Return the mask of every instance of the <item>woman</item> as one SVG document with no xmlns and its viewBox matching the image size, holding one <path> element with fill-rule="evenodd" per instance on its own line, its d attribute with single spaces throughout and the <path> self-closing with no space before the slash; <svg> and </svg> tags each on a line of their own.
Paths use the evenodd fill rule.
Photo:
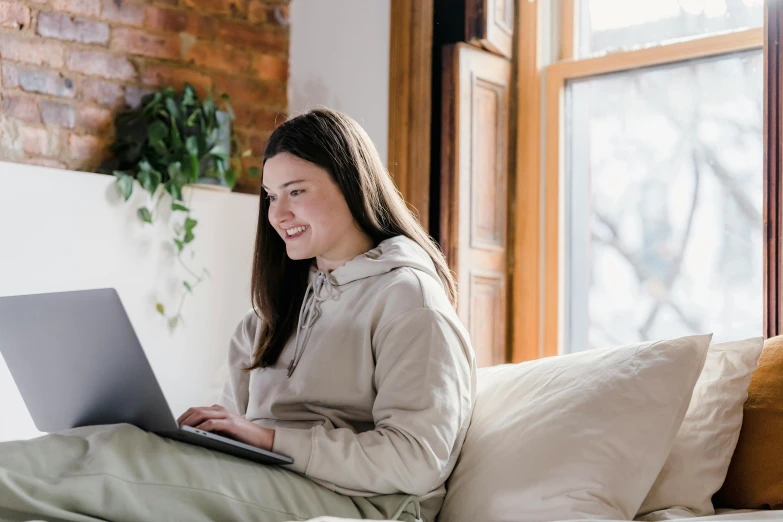
<svg viewBox="0 0 783 522">
<path fill-rule="evenodd" d="M 468 427 L 475 390 L 475 362 L 469 339 L 455 312 L 456 286 L 442 255 L 402 200 L 368 136 L 354 120 L 336 111 L 318 109 L 288 120 L 274 131 L 264 152 L 263 181 L 251 287 L 254 307 L 237 327 L 229 347 L 229 374 L 219 406 L 189 408 L 177 422 L 221 434 L 255 446 L 295 458 L 288 470 L 252 464 L 253 480 L 265 480 L 276 493 L 258 492 L 266 505 L 290 514 L 295 508 L 299 519 L 325 515 L 359 518 L 396 517 L 433 522 L 445 496 L 445 482 L 454 466 Z M 259 520 L 285 520 L 266 514 Z"/>
</svg>

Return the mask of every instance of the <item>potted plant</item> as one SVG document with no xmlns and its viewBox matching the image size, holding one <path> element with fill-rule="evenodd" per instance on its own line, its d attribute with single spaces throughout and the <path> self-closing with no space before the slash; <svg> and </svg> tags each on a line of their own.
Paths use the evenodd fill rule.
<svg viewBox="0 0 783 522">
<path fill-rule="evenodd" d="M 238 151 L 237 140 L 230 127 L 234 117 L 227 95 L 221 95 L 220 107 L 210 94 L 202 102 L 190 84 L 186 84 L 181 94 L 169 87 L 144 97 L 138 107 L 119 114 L 115 117 L 116 140 L 111 146 L 112 157 L 101 165 L 100 172 L 115 175 L 117 188 L 126 202 L 131 196 L 135 181 L 149 193 L 148 205 L 138 208 L 137 215 L 142 221 L 149 224 L 153 222 L 164 197 L 170 197 L 172 214 L 179 212 L 184 213 L 184 221 L 174 227 L 175 234 L 173 240 L 179 261 L 192 279 L 183 281 L 183 295 L 175 314 L 167 314 L 164 304 L 156 303 L 156 310 L 167 319 L 172 330 L 182 319 L 182 307 L 187 296 L 209 275 L 205 268 L 200 276 L 187 265 L 182 257 L 183 252 L 192 242 L 197 221 L 190 216 L 190 208 L 183 199 L 183 187 L 189 185 L 231 191 L 242 166 L 241 158 L 253 155 L 250 150 Z M 251 178 L 259 175 L 258 167 L 251 167 L 247 173 Z M 231 154 L 232 144 L 235 152 Z"/>
</svg>

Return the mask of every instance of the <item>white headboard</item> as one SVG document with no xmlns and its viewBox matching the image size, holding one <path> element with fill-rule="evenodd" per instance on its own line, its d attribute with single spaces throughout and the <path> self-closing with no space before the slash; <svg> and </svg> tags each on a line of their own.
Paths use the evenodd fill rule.
<svg viewBox="0 0 783 522">
<path fill-rule="evenodd" d="M 175 416 L 193 405 L 210 405 L 215 402 L 224 380 L 226 350 L 233 330 L 250 307 L 249 284 L 259 198 L 250 195 L 216 192 L 203 189 L 186 190 L 184 197 L 191 205 L 193 218 L 198 220 L 193 248 L 197 256 L 188 262 L 195 269 L 206 268 L 211 274 L 186 301 L 183 311 L 185 324 L 170 332 L 164 318 L 153 309 L 159 299 L 169 308 L 175 308 L 181 295 L 183 270 L 176 261 L 166 211 L 153 226 L 143 224 L 136 216 L 136 209 L 144 203 L 146 195 L 136 184 L 132 199 L 126 203 L 117 195 L 111 176 L 59 170 L 0 162 L 0 296 L 106 287 L 114 287 L 118 291 Z M 31 438 L 39 435 L 4 362 L 0 359 L 0 403 L 4 409 L 0 427 L 0 441 Z"/>
</svg>

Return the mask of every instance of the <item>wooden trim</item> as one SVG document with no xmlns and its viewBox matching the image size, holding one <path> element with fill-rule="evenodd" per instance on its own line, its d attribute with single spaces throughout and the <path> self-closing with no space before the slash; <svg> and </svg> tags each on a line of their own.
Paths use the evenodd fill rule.
<svg viewBox="0 0 783 522">
<path fill-rule="evenodd" d="M 765 237 L 764 248 L 764 334 L 767 339 L 781 334 L 781 165 L 781 145 L 780 140 L 783 135 L 781 107 L 781 56 L 780 39 L 783 26 L 783 6 L 778 2 L 765 2 L 765 27 L 764 42 L 765 46 L 764 89 L 764 208 L 763 212 Z"/>
<path fill-rule="evenodd" d="M 541 226 L 541 166 L 540 162 L 541 124 L 541 69 L 537 54 L 538 41 L 537 2 L 522 1 L 518 3 L 517 26 L 517 58 L 515 62 L 515 83 L 518 87 L 516 105 L 516 118 L 515 165 L 510 180 L 510 187 L 514 187 L 510 204 L 512 249 L 510 272 L 512 293 L 510 321 L 511 327 L 510 338 L 512 363 L 539 358 L 541 354 L 541 282 L 540 278 Z"/>
<path fill-rule="evenodd" d="M 559 354 L 560 246 L 560 187 L 562 159 L 564 154 L 563 96 L 566 80 L 636 69 L 760 48 L 764 45 L 764 29 L 758 28 L 679 42 L 655 47 L 613 54 L 581 60 L 559 62 L 549 66 L 546 71 L 545 147 L 544 242 L 544 308 L 543 356 Z M 776 270 L 781 263 L 776 262 Z"/>
<path fill-rule="evenodd" d="M 561 23 L 561 37 L 560 60 L 574 59 L 576 55 L 576 47 L 578 28 L 578 6 L 579 0 L 562 0 Z"/>
<path fill-rule="evenodd" d="M 630 51 L 614 53 L 581 60 L 566 60 L 550 65 L 547 69 L 547 77 L 551 76 L 572 79 L 670 63 L 719 55 L 729 53 L 762 48 L 764 41 L 764 31 L 761 27 L 746 30 L 687 40 L 675 43 Z"/>
<path fill-rule="evenodd" d="M 388 168 L 403 196 L 411 208 L 417 211 L 420 220 L 425 229 L 429 229 L 430 187 L 431 121 L 432 95 L 431 91 L 434 0 L 391 0 L 389 109 Z"/>
</svg>

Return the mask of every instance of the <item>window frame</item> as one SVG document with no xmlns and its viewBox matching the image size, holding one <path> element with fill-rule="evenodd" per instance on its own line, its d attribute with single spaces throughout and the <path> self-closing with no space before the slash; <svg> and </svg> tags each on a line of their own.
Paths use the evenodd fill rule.
<svg viewBox="0 0 783 522">
<path fill-rule="evenodd" d="M 516 194 L 518 204 L 515 255 L 513 263 L 514 283 L 513 321 L 516 329 L 523 326 L 533 330 L 513 336 L 512 360 L 516 362 L 563 353 L 561 335 L 565 317 L 563 287 L 566 268 L 564 258 L 565 219 L 560 204 L 563 199 L 565 155 L 565 118 L 564 103 L 566 83 L 571 80 L 742 52 L 765 48 L 765 41 L 775 45 L 783 20 L 783 8 L 776 2 L 765 2 L 765 27 L 698 37 L 660 45 L 584 58 L 574 58 L 578 36 L 577 14 L 579 0 L 559 0 L 559 21 L 551 25 L 561 33 L 554 39 L 559 45 L 558 59 L 544 67 L 536 67 L 542 78 L 541 93 L 524 85 L 525 78 L 534 82 L 536 77 L 522 73 L 531 68 L 529 55 L 531 46 L 541 45 L 541 37 L 525 25 L 524 16 L 535 17 L 539 23 L 544 18 L 530 9 L 537 3 L 522 0 L 519 21 L 519 92 L 517 181 Z M 777 98 L 766 94 L 774 88 L 779 97 L 780 83 L 777 58 L 774 62 L 774 74 L 769 74 L 770 61 L 765 52 L 765 104 L 764 143 L 765 157 L 764 220 L 767 233 L 764 256 L 764 332 L 767 337 L 777 335 L 780 330 L 778 291 L 780 265 L 779 240 L 780 162 L 777 140 L 780 133 L 767 131 L 779 128 L 781 119 L 777 117 Z M 519 158 L 530 148 L 529 139 L 542 149 L 540 158 Z M 774 8 L 776 25 L 767 17 Z M 531 190 L 540 200 L 531 205 Z M 534 125 L 530 122 L 535 116 L 541 121 Z M 539 136 L 533 137 L 532 129 L 539 129 Z M 538 103 L 541 111 L 529 110 Z M 536 280 L 526 271 L 535 273 Z M 768 193 L 777 195 L 768 199 Z M 530 181 L 538 176 L 539 182 Z"/>
</svg>

